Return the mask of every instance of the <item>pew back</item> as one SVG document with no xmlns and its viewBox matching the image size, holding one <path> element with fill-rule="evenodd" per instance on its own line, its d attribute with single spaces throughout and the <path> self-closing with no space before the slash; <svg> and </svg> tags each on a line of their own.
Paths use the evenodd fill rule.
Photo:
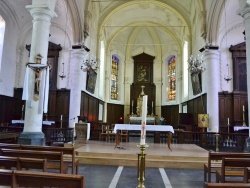
<svg viewBox="0 0 250 188">
<path fill-rule="evenodd" d="M 250 153 L 241 153 L 223 152 L 218 152 L 210 151 L 208 155 L 208 163 L 206 164 L 204 164 L 204 182 L 211 182 L 211 175 L 212 173 L 216 173 L 216 169 L 217 171 L 221 166 L 221 162 L 223 157 L 226 158 L 250 158 Z"/>
<path fill-rule="evenodd" d="M 13 171 L 12 180 L 12 186 L 13 188 L 17 188 L 21 186 L 34 187 L 41 187 L 45 186 L 52 187 L 69 188 L 67 187 L 74 188 L 84 188 L 84 176 L 79 175 L 65 174 L 59 174 L 43 172 L 20 171 Z"/>
<path fill-rule="evenodd" d="M 18 157 L 27 158 L 46 159 L 47 159 L 47 167 L 49 170 L 50 166 L 57 166 L 61 174 L 62 173 L 67 173 L 68 166 L 64 164 L 63 159 L 63 153 L 61 152 L 43 151 L 26 150 L 12 149 L 0 149 L 0 155 L 7 156 Z"/>
<path fill-rule="evenodd" d="M 248 183 L 209 183 L 205 182 L 204 184 L 204 188 L 211 188 L 209 187 L 214 188 L 244 188 L 248 187 L 249 188 L 250 186 L 250 184 Z"/>
<path fill-rule="evenodd" d="M 49 146 L 41 146 L 25 145 L 21 145 L 21 149 L 30 150 L 43 151 L 47 151 L 62 152 L 64 156 L 64 162 L 69 163 L 72 167 L 72 174 L 77 174 L 78 172 L 79 161 L 75 156 L 75 151 L 74 147 L 67 147 Z"/>
<path fill-rule="evenodd" d="M 0 185 L 3 186 L 11 186 L 12 178 L 12 170 L 2 169 L 0 169 Z"/>
<path fill-rule="evenodd" d="M 250 158 L 223 158 L 222 160 L 222 164 L 221 169 L 216 171 L 216 182 L 220 182 L 225 183 L 226 181 L 235 182 L 243 182 L 244 172 L 244 168 L 249 167 L 250 167 Z M 242 180 L 226 180 L 227 177 L 242 177 Z"/>
</svg>

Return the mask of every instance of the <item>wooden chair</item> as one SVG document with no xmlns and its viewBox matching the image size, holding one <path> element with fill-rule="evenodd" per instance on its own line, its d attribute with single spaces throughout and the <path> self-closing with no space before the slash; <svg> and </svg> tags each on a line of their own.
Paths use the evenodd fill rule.
<svg viewBox="0 0 250 188">
<path fill-rule="evenodd" d="M 121 142 L 128 142 L 129 141 L 129 137 L 128 130 L 121 130 L 120 132 Z"/>
<path fill-rule="evenodd" d="M 108 125 L 105 124 L 103 125 L 102 126 L 102 132 L 100 134 L 100 141 L 103 141 L 104 140 L 109 142 L 110 140 L 110 136 L 111 130 L 110 129 L 110 125 L 106 124 Z"/>
<path fill-rule="evenodd" d="M 85 187 L 84 176 L 79 175 L 67 174 L 60 174 L 44 172 L 24 171 L 13 171 L 12 174 L 12 188 L 25 187 L 52 187 L 69 188 L 67 187 L 74 188 L 83 188 Z"/>
</svg>

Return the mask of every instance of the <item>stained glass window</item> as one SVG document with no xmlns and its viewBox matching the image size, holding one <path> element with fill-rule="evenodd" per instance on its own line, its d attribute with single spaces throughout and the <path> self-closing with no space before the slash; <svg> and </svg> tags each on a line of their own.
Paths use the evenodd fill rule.
<svg viewBox="0 0 250 188">
<path fill-rule="evenodd" d="M 176 59 L 174 55 L 173 55 L 169 57 L 167 61 L 167 68 L 168 86 L 167 96 L 168 100 L 175 100 L 176 98 Z"/>
<path fill-rule="evenodd" d="M 113 55 L 112 54 L 112 58 L 111 73 L 111 99 L 113 100 L 117 100 L 118 98 L 118 76 L 119 62 L 119 58 L 117 56 Z"/>
</svg>

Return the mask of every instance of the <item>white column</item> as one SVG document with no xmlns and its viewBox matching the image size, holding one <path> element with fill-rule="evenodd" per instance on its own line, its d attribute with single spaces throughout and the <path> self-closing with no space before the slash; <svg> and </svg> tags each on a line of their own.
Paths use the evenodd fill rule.
<svg viewBox="0 0 250 188">
<path fill-rule="evenodd" d="M 83 84 L 84 80 L 85 81 L 87 80 L 83 79 L 83 73 L 81 69 L 81 65 L 84 59 L 84 56 L 86 52 L 84 49 L 74 49 L 76 50 L 72 50 L 71 57 L 71 61 L 70 84 L 71 85 L 70 90 L 70 100 L 69 119 L 69 127 L 74 127 L 74 123 L 77 122 L 78 122 L 78 120 L 77 116 L 81 115 L 80 114 L 81 96 L 81 91 Z"/>
<path fill-rule="evenodd" d="M 33 18 L 33 27 L 31 44 L 30 57 L 29 62 L 34 63 L 35 61 L 35 56 L 40 53 L 42 57 L 43 57 L 41 63 L 43 64 L 47 64 L 47 56 L 48 48 L 49 34 L 51 22 L 51 19 L 56 15 L 54 11 L 51 6 L 42 4 L 36 1 L 33 1 L 33 5 L 28 6 L 26 7 L 30 12 Z M 30 102 L 26 102 L 26 104 L 24 132 L 41 132 L 43 114 L 38 114 L 38 107 L 39 101 L 35 101 L 33 100 Z M 30 90 L 34 90 L 35 76 L 33 71 L 29 71 L 29 81 L 28 85 Z M 51 3 L 53 2 L 52 0 Z"/>
<path fill-rule="evenodd" d="M 130 95 L 131 85 L 133 81 L 133 75 L 134 71 L 130 71 L 134 69 L 133 66 L 132 59 L 131 61 L 127 60 L 125 62 L 125 75 L 124 82 L 125 86 L 124 91 L 125 95 L 124 96 L 124 123 L 128 123 L 129 121 L 128 113 L 129 114 L 131 114 L 130 107 Z M 136 101 L 134 101 L 134 106 L 136 103 Z M 135 111 L 134 112 L 135 114 Z"/>
<path fill-rule="evenodd" d="M 204 63 L 205 61 L 207 67 L 206 71 L 207 75 L 207 112 L 209 115 L 209 123 L 208 132 L 219 132 L 219 100 L 218 96 L 219 88 L 219 80 L 220 82 L 219 73 L 220 75 L 219 68 L 219 55 L 217 50 L 212 50 L 206 49 L 204 53 Z"/>
<path fill-rule="evenodd" d="M 244 5 L 239 12 L 244 19 L 245 30 L 246 46 L 246 59 L 247 75 L 247 79 L 248 97 L 248 110 L 249 108 L 250 106 L 250 53 L 249 55 L 250 51 L 250 9 L 249 5 Z M 250 117 L 250 111 L 249 109 L 248 111 L 248 117 Z M 250 128 L 249 130 L 249 136 L 250 134 Z"/>
</svg>

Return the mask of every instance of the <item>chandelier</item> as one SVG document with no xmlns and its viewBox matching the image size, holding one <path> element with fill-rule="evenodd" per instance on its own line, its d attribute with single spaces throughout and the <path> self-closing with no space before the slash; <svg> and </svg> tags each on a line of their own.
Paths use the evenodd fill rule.
<svg viewBox="0 0 250 188">
<path fill-rule="evenodd" d="M 81 66 L 81 70 L 85 72 L 90 70 L 91 69 L 95 70 L 94 71 L 98 70 L 99 66 L 99 63 L 92 55 L 90 59 L 88 59 L 84 60 Z"/>
<path fill-rule="evenodd" d="M 66 76 L 64 73 L 64 63 L 62 63 L 62 71 L 60 75 L 59 73 L 59 77 L 63 80 Z"/>
<path fill-rule="evenodd" d="M 199 74 L 205 71 L 206 70 L 206 66 L 203 59 L 203 55 L 199 56 L 201 55 L 198 54 L 197 58 L 194 58 L 192 54 L 190 57 L 188 63 L 188 70 L 189 70 L 191 74 Z"/>
</svg>

